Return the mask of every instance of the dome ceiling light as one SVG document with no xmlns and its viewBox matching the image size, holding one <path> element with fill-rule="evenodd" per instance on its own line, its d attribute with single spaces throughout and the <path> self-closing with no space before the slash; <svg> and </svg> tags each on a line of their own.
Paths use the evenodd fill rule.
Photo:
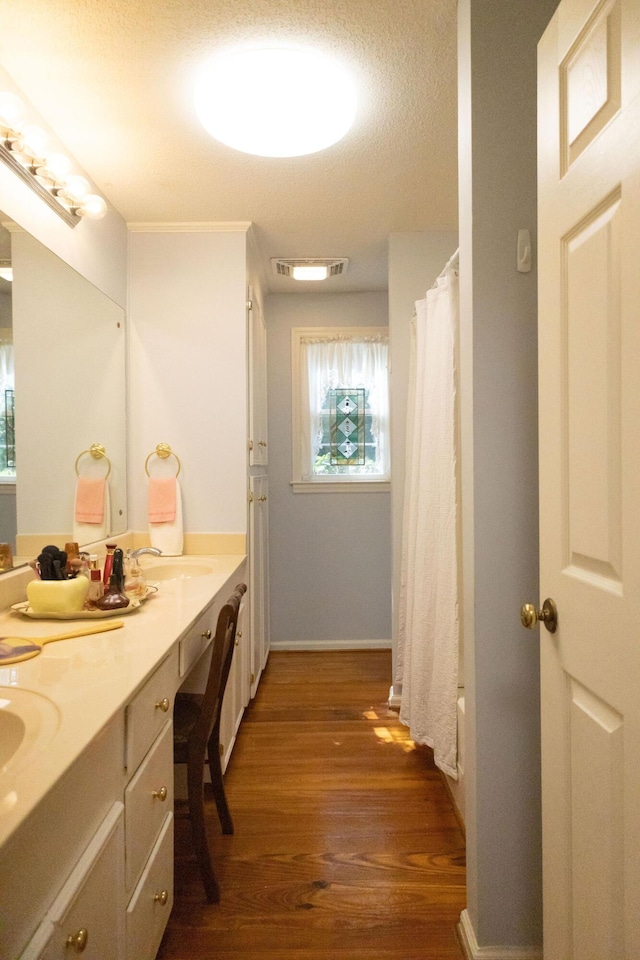
<svg viewBox="0 0 640 960">
<path fill-rule="evenodd" d="M 354 121 L 357 104 L 355 85 L 346 70 L 334 60 L 315 50 L 295 47 L 239 49 L 221 54 L 207 64 L 198 78 L 195 93 L 196 112 L 205 129 L 220 142 L 242 152 L 263 157 L 291 157 L 308 155 L 327 148 L 345 136 Z"/>
</svg>

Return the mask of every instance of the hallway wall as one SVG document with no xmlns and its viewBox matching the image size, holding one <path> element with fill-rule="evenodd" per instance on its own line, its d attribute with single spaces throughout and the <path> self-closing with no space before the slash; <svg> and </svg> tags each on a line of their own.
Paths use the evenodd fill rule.
<svg viewBox="0 0 640 960">
<path fill-rule="evenodd" d="M 468 865 L 468 905 L 462 917 L 470 957 L 528 959 L 541 956 L 541 867 L 539 646 L 536 636 L 521 628 L 519 607 L 531 597 L 538 599 L 537 361 L 537 299 L 535 261 L 536 193 L 536 45 L 557 4 L 555 0 L 526 3 L 522 0 L 459 0 L 459 156 L 460 194 L 461 402 L 466 734 L 465 794 Z M 528 275 L 516 272 L 516 236 L 520 228 L 531 229 L 535 267 Z"/>
<path fill-rule="evenodd" d="M 291 328 L 305 326 L 387 326 L 387 293 L 323 294 L 270 295 L 266 300 L 269 430 L 269 485 L 271 648 L 389 646 L 391 642 L 391 559 L 390 492 L 293 494 L 291 487 Z"/>
</svg>

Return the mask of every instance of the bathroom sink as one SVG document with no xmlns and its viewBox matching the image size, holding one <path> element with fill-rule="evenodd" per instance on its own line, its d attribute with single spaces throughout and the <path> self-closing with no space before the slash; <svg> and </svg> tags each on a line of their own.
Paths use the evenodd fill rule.
<svg viewBox="0 0 640 960">
<path fill-rule="evenodd" d="M 180 580 L 193 578 L 210 575 L 214 572 L 212 566 L 201 562 L 195 562 L 187 561 L 183 562 L 177 561 L 176 562 L 154 563 L 148 566 L 143 567 L 143 572 L 147 580 L 151 582 L 155 581 Z"/>
<path fill-rule="evenodd" d="M 32 691 L 11 687 L 0 687 L 0 775 L 10 772 L 29 760 L 48 745 L 56 732 L 59 724 L 59 715 L 57 707 L 48 699 Z"/>
</svg>

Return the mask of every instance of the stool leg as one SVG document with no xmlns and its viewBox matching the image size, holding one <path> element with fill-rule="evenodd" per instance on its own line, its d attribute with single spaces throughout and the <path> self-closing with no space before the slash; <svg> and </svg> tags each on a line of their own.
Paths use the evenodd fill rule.
<svg viewBox="0 0 640 960">
<path fill-rule="evenodd" d="M 220 899 L 220 890 L 213 871 L 205 828 L 203 786 L 203 760 L 201 759 L 199 764 L 193 763 L 188 763 L 188 798 L 193 841 L 208 902 L 217 903 Z"/>
<path fill-rule="evenodd" d="M 224 786 L 219 745 L 219 727 L 215 726 L 208 744 L 208 760 L 214 797 L 223 834 L 234 834 L 234 827 L 227 801 Z"/>
</svg>

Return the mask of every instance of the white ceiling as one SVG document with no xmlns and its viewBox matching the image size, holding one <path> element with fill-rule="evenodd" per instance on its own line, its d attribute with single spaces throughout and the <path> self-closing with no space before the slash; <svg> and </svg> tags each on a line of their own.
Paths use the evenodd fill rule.
<svg viewBox="0 0 640 960">
<path fill-rule="evenodd" d="M 271 292 L 379 290 L 387 286 L 386 241 L 391 232 L 457 228 L 456 0 L 0 0 L 0 62 L 109 201 L 128 222 L 253 221 Z M 306 42 L 332 52 L 354 71 L 362 96 L 354 128 L 341 143 L 313 156 L 285 159 L 252 158 L 217 143 L 200 127 L 192 105 L 192 81 L 197 68 L 221 47 L 264 40 Z M 350 257 L 347 275 L 321 284 L 304 284 L 270 275 L 270 257 Z"/>
</svg>

